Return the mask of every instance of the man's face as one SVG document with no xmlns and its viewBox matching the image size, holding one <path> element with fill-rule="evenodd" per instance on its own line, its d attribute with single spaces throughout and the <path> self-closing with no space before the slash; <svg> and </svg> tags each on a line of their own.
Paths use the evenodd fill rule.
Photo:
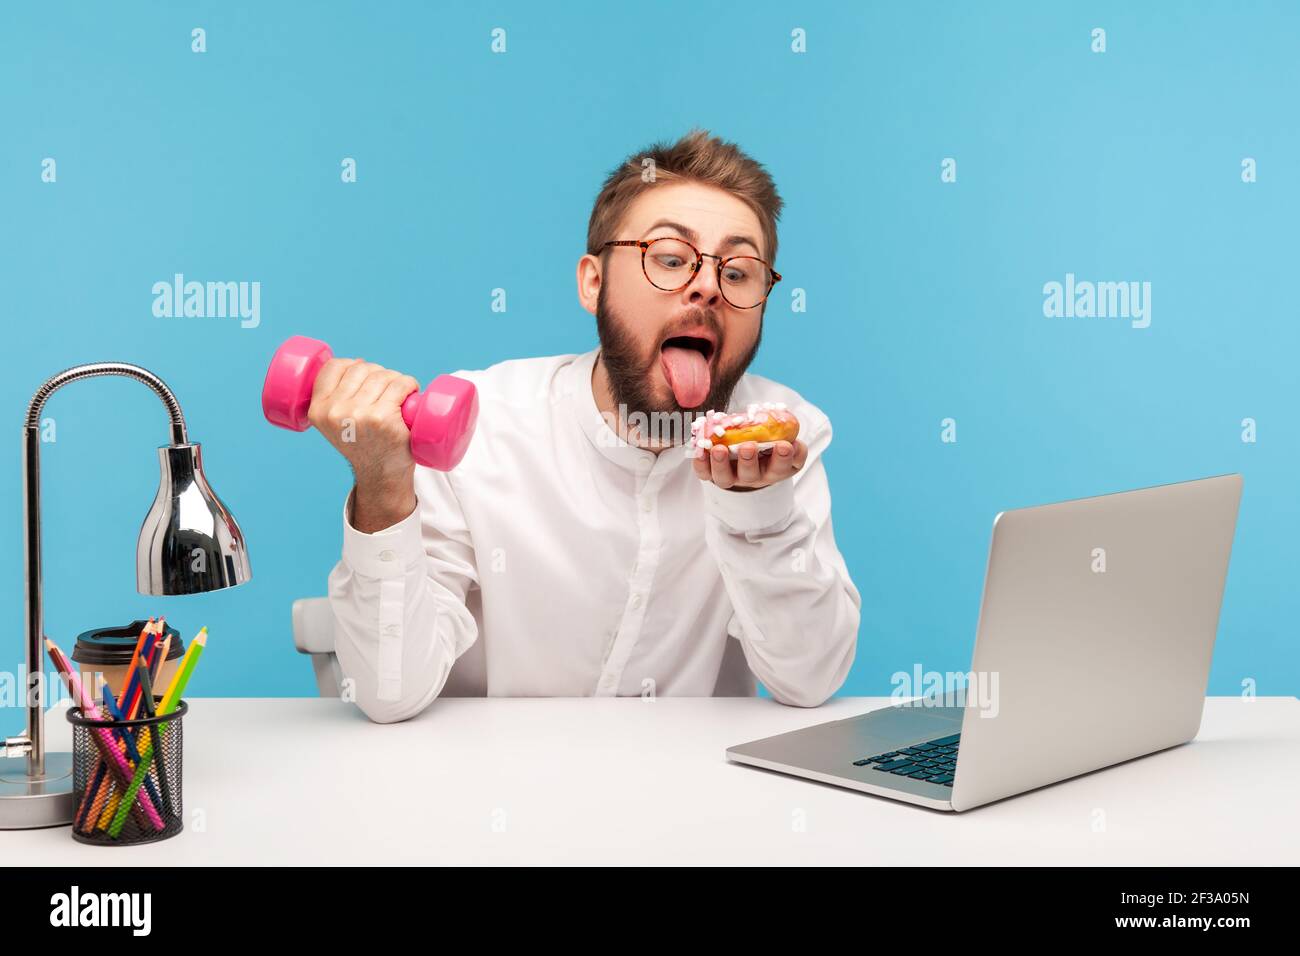
<svg viewBox="0 0 1300 956">
<path fill-rule="evenodd" d="M 651 284 L 642 270 L 641 250 L 632 246 L 606 249 L 595 310 L 602 355 L 615 405 L 623 405 L 628 412 L 693 414 L 727 409 L 736 383 L 752 361 L 760 341 L 763 306 L 743 310 L 730 305 L 720 293 L 715 259 L 707 258 L 688 286 L 676 292 L 665 292 Z M 767 257 L 757 216 L 741 200 L 719 189 L 694 183 L 672 183 L 646 190 L 631 204 L 616 239 L 648 240 L 663 236 L 685 239 L 705 254 Z"/>
</svg>

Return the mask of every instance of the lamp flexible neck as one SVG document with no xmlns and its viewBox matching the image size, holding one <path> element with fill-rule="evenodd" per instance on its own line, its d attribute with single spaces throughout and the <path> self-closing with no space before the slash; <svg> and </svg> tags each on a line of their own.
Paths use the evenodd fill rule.
<svg viewBox="0 0 1300 956">
<path fill-rule="evenodd" d="M 105 376 L 123 376 L 140 382 L 152 389 L 164 403 L 170 417 L 171 443 L 175 445 L 188 443 L 186 424 L 178 401 L 168 386 L 157 376 L 146 369 L 129 363 L 104 362 L 79 365 L 69 368 L 50 377 L 38 388 L 30 403 L 25 424 L 29 428 L 38 428 L 44 404 L 53 393 L 66 384 L 81 379 Z"/>
</svg>

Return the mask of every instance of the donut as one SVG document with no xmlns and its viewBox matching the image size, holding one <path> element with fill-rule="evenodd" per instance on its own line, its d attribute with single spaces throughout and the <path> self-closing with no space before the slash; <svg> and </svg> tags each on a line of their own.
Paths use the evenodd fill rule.
<svg viewBox="0 0 1300 956">
<path fill-rule="evenodd" d="M 703 416 L 692 421 L 692 439 L 694 447 L 708 450 L 714 445 L 735 446 L 744 442 L 772 443 L 783 440 L 793 442 L 799 433 L 798 418 L 780 402 L 750 403 L 744 413 L 729 413 L 710 410 Z"/>
</svg>

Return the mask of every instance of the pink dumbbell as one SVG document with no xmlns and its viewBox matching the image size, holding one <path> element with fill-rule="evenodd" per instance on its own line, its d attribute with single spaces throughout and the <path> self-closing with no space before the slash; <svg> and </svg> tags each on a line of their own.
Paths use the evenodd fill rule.
<svg viewBox="0 0 1300 956">
<path fill-rule="evenodd" d="M 411 454 L 418 464 L 444 471 L 452 470 L 463 457 L 474 432 L 478 409 L 477 390 L 470 381 L 443 373 L 433 380 L 423 392 L 412 392 L 401 405 L 402 417 L 411 431 Z M 300 432 L 310 427 L 307 416 L 317 373 L 332 356 L 331 348 L 324 342 L 303 336 L 293 336 L 283 343 L 272 358 L 264 384 L 262 402 L 264 415 L 273 425 Z"/>
</svg>

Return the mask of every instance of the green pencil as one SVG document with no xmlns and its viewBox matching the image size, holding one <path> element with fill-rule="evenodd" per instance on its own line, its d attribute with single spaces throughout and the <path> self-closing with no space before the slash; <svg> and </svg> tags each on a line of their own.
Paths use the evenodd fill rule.
<svg viewBox="0 0 1300 956">
<path fill-rule="evenodd" d="M 157 714 L 170 714 L 180 699 L 206 644 L 206 626 L 191 642 L 178 672 L 173 679 L 158 709 Z M 157 734 L 151 732 L 148 743 L 140 750 L 140 757 L 132 781 L 120 801 L 118 809 L 109 827 L 111 837 L 118 837 L 141 785 L 148 774 Z"/>
</svg>

